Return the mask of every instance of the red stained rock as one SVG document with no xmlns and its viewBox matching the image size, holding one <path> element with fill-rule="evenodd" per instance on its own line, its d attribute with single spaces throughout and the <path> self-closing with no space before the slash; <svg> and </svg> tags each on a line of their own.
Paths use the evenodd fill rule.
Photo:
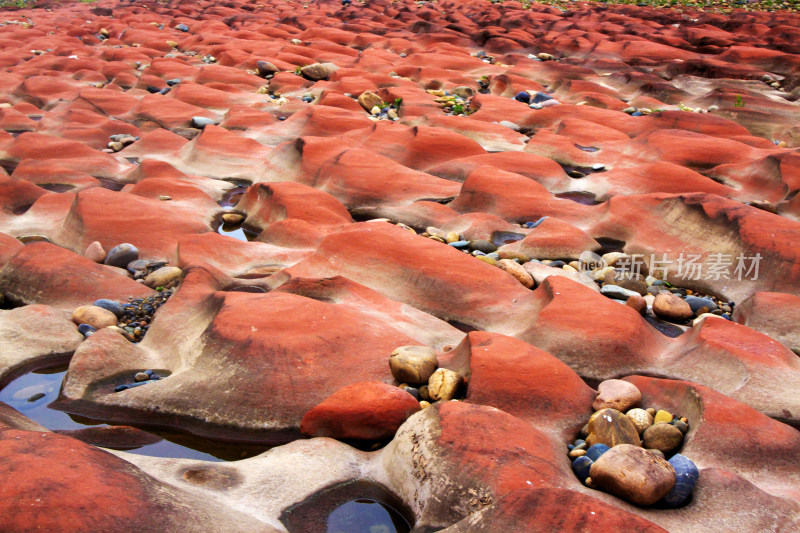
<svg viewBox="0 0 800 533">
<path fill-rule="evenodd" d="M 80 305 L 87 304 L 102 298 L 125 300 L 129 297 L 145 297 L 155 292 L 125 276 L 117 274 L 107 268 L 79 255 L 49 243 L 37 242 L 26 245 L 9 261 L 0 273 L 0 289 L 7 297 L 28 304 L 45 303 L 64 309 L 71 310 Z"/>
<path fill-rule="evenodd" d="M 301 432 L 305 435 L 313 437 L 329 437 L 339 439 L 380 440 L 391 438 L 403 422 L 411 415 L 420 410 L 419 402 L 409 393 L 394 386 L 375 382 L 361 382 L 349 385 L 339 390 L 306 413 L 303 417 L 300 427 Z"/>
</svg>

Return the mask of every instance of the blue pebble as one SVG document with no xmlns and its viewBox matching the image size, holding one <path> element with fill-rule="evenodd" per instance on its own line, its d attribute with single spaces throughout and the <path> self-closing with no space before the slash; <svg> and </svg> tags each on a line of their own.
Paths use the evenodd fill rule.
<svg viewBox="0 0 800 533">
<path fill-rule="evenodd" d="M 525 225 L 526 228 L 531 229 L 538 227 L 544 220 L 548 218 L 549 217 L 545 216 L 534 222 L 526 222 Z"/>
<path fill-rule="evenodd" d="M 169 87 L 163 87 L 159 92 L 160 94 L 165 95 L 170 92 L 171 88 Z"/>
<path fill-rule="evenodd" d="M 572 451 L 575 447 L 576 446 L 572 444 L 568 444 L 568 450 Z"/>
<path fill-rule="evenodd" d="M 212 125 L 216 124 L 216 121 L 210 118 L 201 116 L 192 117 L 192 123 L 195 128 L 203 129 L 206 125 Z"/>
<path fill-rule="evenodd" d="M 178 24 L 175 28 L 176 30 L 184 32 L 188 32 L 189 31 L 189 27 L 185 24 Z"/>
<path fill-rule="evenodd" d="M 125 313 L 124 305 L 120 302 L 108 299 L 97 299 L 92 305 L 105 309 L 114 313 L 117 317 L 121 317 Z"/>
<path fill-rule="evenodd" d="M 610 449 L 608 445 L 598 443 L 593 445 L 587 449 L 586 456 L 593 461 L 595 461 L 604 453 Z"/>
<path fill-rule="evenodd" d="M 116 392 L 120 392 L 125 390 L 129 387 L 128 386 L 123 384 L 116 387 L 115 387 L 114 391 Z"/>
<path fill-rule="evenodd" d="M 108 253 L 105 259 L 104 264 L 122 268 L 126 268 L 129 263 L 138 259 L 138 249 L 133 245 L 129 243 L 123 243 L 112 248 Z"/>
<path fill-rule="evenodd" d="M 96 331 L 96 328 L 88 324 L 83 323 L 78 326 L 78 328 L 79 332 L 85 336 L 90 335 Z"/>
<path fill-rule="evenodd" d="M 171 87 L 181 83 L 182 80 L 179 78 L 175 78 L 166 81 L 166 84 Z"/>
<path fill-rule="evenodd" d="M 485 256 L 486 254 L 486 253 L 479 250 L 474 250 L 470 253 L 474 256 Z"/>
<path fill-rule="evenodd" d="M 632 115 L 629 116 L 643 116 L 643 112 L 642 114 L 640 111 L 636 111 L 630 114 Z"/>
<path fill-rule="evenodd" d="M 525 91 L 521 91 L 515 95 L 514 99 L 520 102 L 526 103 L 526 104 L 530 102 L 530 95 L 529 93 Z"/>
<path fill-rule="evenodd" d="M 491 252 L 491 253 L 485 255 L 489 258 L 496 260 L 496 261 L 500 259 L 499 253 L 495 252 Z"/>
<path fill-rule="evenodd" d="M 668 462 L 672 465 L 676 473 L 676 483 L 667 495 L 663 498 L 662 502 L 667 506 L 671 508 L 678 507 L 686 501 L 692 492 L 699 476 L 699 472 L 695 464 L 686 457 L 680 454 L 675 454 Z"/>
<path fill-rule="evenodd" d="M 585 440 L 581 439 L 576 439 L 573 444 L 576 446 L 578 446 L 585 443 Z"/>
<path fill-rule="evenodd" d="M 545 101 L 553 99 L 554 98 L 550 95 L 544 92 L 538 91 L 534 96 L 531 103 L 538 104 L 539 104 Z"/>
<path fill-rule="evenodd" d="M 572 467 L 573 471 L 579 479 L 583 482 L 589 477 L 590 468 L 594 461 L 586 456 L 582 456 L 575 459 L 572 463 Z"/>
<path fill-rule="evenodd" d="M 420 395 L 418 389 L 413 387 L 404 387 L 404 390 L 410 394 L 418 401 L 420 401 Z"/>
<path fill-rule="evenodd" d="M 153 376 L 154 372 L 152 369 L 147 369 L 149 370 L 145 370 L 144 373 L 151 377 Z"/>
<path fill-rule="evenodd" d="M 459 249 L 463 249 L 468 247 L 469 245 L 469 241 L 463 240 L 459 241 L 457 241 L 450 243 L 447 244 L 450 246 Z"/>
<path fill-rule="evenodd" d="M 96 332 L 94 331 L 89 331 L 85 333 L 84 332 L 84 337 L 87 338 L 91 336 Z"/>
<path fill-rule="evenodd" d="M 277 118 L 279 119 L 277 120 L 282 121 L 284 121 L 288 118 L 284 116 L 281 116 Z"/>
</svg>

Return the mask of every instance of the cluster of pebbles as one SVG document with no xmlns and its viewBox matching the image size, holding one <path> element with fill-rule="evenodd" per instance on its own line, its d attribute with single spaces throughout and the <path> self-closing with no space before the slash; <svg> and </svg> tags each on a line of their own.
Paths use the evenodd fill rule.
<svg viewBox="0 0 800 533">
<path fill-rule="evenodd" d="M 402 346 L 395 349 L 390 355 L 389 364 L 392 375 L 400 383 L 399 387 L 415 397 L 420 403 L 420 407 L 424 409 L 430 406 L 432 402 L 454 400 L 462 396 L 464 392 L 464 379 L 460 374 L 450 369 L 440 368 L 436 354 L 432 348 L 425 346 Z"/>
<path fill-rule="evenodd" d="M 399 120 L 400 108 L 402 104 L 402 100 L 398 99 L 393 102 L 384 102 L 380 96 L 370 91 L 364 91 L 357 97 L 357 101 L 362 108 L 370 114 L 370 118 L 375 121 L 386 120 L 395 121 Z"/>
<path fill-rule="evenodd" d="M 90 245 L 85 255 L 112 267 L 124 268 L 130 277 L 157 291 L 155 295 L 144 298 L 129 298 L 128 303 L 107 299 L 100 299 L 89 305 L 80 306 L 73 311 L 72 319 L 78 326 L 79 331 L 86 337 L 93 335 L 98 329 L 111 328 L 117 331 L 131 342 L 138 342 L 142 340 L 152 322 L 155 312 L 173 294 L 183 275 L 181 268 L 167 266 L 167 262 L 138 259 L 139 253 L 133 244 L 123 243 L 113 248 L 106 254 L 99 243 L 95 242 Z"/>
<path fill-rule="evenodd" d="M 598 394 L 592 406 L 595 411 L 581 431 L 581 437 L 568 446 L 568 455 L 572 462 L 572 468 L 577 477 L 589 487 L 605 491 L 640 506 L 654 505 L 671 508 L 683 506 L 691 495 L 699 474 L 697 467 L 686 457 L 678 453 L 689 428 L 688 419 L 651 407 L 640 409 L 641 393 L 633 384 L 620 380 L 606 380 L 599 385 Z"/>
<path fill-rule="evenodd" d="M 452 92 L 439 89 L 430 89 L 426 92 L 435 97 L 435 102 L 439 104 L 444 112 L 449 115 L 462 116 L 467 116 L 475 111 L 471 106 L 471 99 L 475 92 L 473 88 L 466 86 L 458 86 L 452 90 Z"/>
<path fill-rule="evenodd" d="M 540 109 L 561 104 L 551 95 L 545 92 L 526 90 L 518 93 L 514 96 L 514 100 L 527 104 L 532 109 Z"/>
</svg>

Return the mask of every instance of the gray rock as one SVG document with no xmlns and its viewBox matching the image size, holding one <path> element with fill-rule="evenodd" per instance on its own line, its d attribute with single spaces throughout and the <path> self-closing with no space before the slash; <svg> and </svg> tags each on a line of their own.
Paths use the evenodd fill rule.
<svg viewBox="0 0 800 533">
<path fill-rule="evenodd" d="M 126 268 L 129 263 L 138 259 L 139 251 L 135 246 L 129 243 L 123 243 L 116 246 L 109 251 L 105 259 L 104 264 L 122 268 Z"/>
<path fill-rule="evenodd" d="M 626 300 L 632 296 L 639 295 L 637 292 L 630 290 L 624 288 L 617 285 L 605 285 L 601 288 L 600 293 L 608 297 L 620 300 Z"/>
</svg>

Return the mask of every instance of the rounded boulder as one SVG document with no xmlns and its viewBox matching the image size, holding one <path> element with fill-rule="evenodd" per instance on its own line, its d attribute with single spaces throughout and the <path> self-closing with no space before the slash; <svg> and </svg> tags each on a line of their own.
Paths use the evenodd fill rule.
<svg viewBox="0 0 800 533">
<path fill-rule="evenodd" d="M 676 475 L 673 466 L 665 460 L 638 446 L 623 444 L 614 447 L 602 455 L 591 465 L 590 474 L 594 487 L 612 494 L 632 503 L 642 506 L 647 506 L 651 505 L 667 495 L 674 486 L 676 481 Z"/>
</svg>

